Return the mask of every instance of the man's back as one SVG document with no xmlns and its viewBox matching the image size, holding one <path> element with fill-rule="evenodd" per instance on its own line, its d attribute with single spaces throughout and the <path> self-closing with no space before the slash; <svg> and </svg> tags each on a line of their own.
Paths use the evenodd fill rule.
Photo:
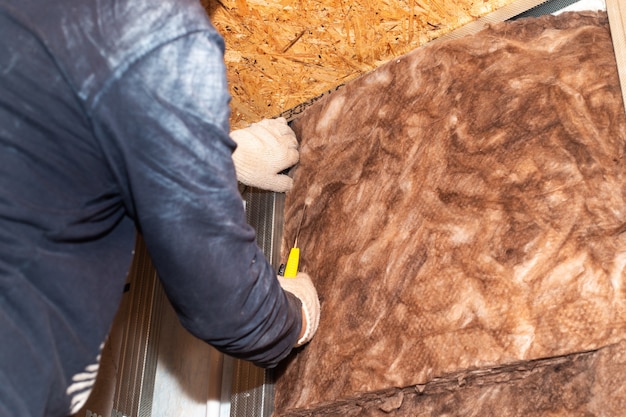
<svg viewBox="0 0 626 417">
<path fill-rule="evenodd" d="M 201 13 L 189 14 L 189 4 L 170 2 L 138 2 L 76 1 L 44 2 L 18 0 L 0 2 L 0 338 L 0 386 L 14 387 L 15 392 L 0 391 L 0 415 L 63 415 L 69 412 L 68 398 L 81 399 L 80 394 L 89 391 L 97 370 L 97 354 L 118 304 L 132 253 L 135 229 L 126 196 L 93 129 L 91 117 L 106 89 L 144 54 L 196 27 L 206 29 L 206 18 Z M 38 408 L 46 404 L 49 408 L 45 411 Z"/>
</svg>

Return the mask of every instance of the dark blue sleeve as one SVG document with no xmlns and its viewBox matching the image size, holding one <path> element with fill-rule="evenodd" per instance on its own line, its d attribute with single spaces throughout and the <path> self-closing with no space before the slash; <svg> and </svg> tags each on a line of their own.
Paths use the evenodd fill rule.
<svg viewBox="0 0 626 417">
<path fill-rule="evenodd" d="M 193 334 L 228 354 L 252 361 L 260 366 L 272 367 L 289 353 L 301 330 L 301 311 L 297 299 L 288 298 L 279 285 L 274 271 L 255 242 L 255 231 L 247 224 L 231 156 L 235 143 L 228 137 L 229 99 L 223 56 L 223 42 L 217 34 L 206 30 L 171 42 L 150 53 L 114 79 L 94 103 L 92 114 L 94 127 L 103 150 L 122 188 L 127 209 L 143 236 L 166 292 L 185 327 Z"/>
</svg>

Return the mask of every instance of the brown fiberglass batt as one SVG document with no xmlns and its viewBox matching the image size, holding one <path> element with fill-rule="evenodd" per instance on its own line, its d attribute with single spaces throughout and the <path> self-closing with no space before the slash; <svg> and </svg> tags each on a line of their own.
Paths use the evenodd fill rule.
<svg viewBox="0 0 626 417">
<path fill-rule="evenodd" d="M 626 248 L 625 117 L 606 12 L 565 14 L 496 24 L 473 36 L 430 44 L 401 57 L 348 84 L 309 107 L 293 125 L 301 142 L 301 160 L 294 173 L 295 185 L 286 198 L 283 256 L 291 245 L 303 210 L 307 205 L 298 241 L 301 249 L 301 269 L 311 274 L 320 295 L 322 310 L 319 331 L 311 343 L 295 352 L 277 372 L 275 415 L 348 415 L 337 410 L 387 398 L 379 410 L 418 416 L 401 394 L 443 377 L 598 349 L 622 341 L 626 333 L 626 303 L 625 282 Z"/>
</svg>

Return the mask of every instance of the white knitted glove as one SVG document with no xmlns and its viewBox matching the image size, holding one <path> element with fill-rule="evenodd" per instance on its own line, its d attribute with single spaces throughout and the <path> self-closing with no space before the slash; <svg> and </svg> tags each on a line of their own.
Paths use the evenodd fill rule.
<svg viewBox="0 0 626 417">
<path fill-rule="evenodd" d="M 295 133 L 288 125 L 285 117 L 275 119 L 265 119 L 246 128 L 232 131 L 230 136 L 237 144 L 237 148 L 232 155 L 238 180 L 244 184 L 262 189 L 280 192 L 285 192 L 291 189 L 294 181 L 287 175 L 278 173 L 296 164 L 299 160 L 298 145 Z"/>
<path fill-rule="evenodd" d="M 295 278 L 287 278 L 278 276 L 279 283 L 284 290 L 293 294 L 301 301 L 306 323 L 306 327 L 302 337 L 297 342 L 295 347 L 298 347 L 310 341 L 317 330 L 319 324 L 320 314 L 320 304 L 317 292 L 309 276 L 305 273 L 299 272 Z"/>
</svg>

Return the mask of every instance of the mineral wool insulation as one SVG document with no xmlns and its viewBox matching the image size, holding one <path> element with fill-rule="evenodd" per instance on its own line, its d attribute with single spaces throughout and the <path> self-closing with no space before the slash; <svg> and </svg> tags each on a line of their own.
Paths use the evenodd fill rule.
<svg viewBox="0 0 626 417">
<path fill-rule="evenodd" d="M 626 122 L 606 13 L 580 12 L 496 24 L 475 35 L 422 47 L 352 82 L 308 108 L 293 125 L 301 141 L 301 160 L 294 173 L 295 185 L 286 200 L 283 256 L 292 242 L 303 210 L 307 206 L 298 239 L 301 250 L 301 269 L 311 274 L 320 295 L 322 310 L 319 330 L 312 342 L 294 354 L 277 373 L 275 415 L 529 416 L 618 415 L 626 408 L 625 349 L 620 343 L 626 336 L 626 160 Z"/>
</svg>

